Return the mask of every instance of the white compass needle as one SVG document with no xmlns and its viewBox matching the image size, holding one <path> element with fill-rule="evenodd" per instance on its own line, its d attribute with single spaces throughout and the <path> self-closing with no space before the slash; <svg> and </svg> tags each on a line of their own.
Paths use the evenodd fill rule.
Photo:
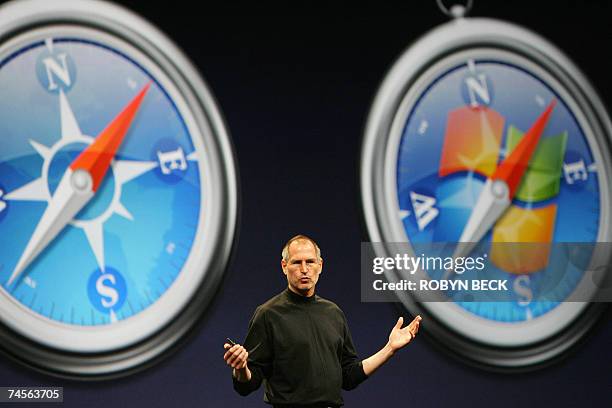
<svg viewBox="0 0 612 408">
<path fill-rule="evenodd" d="M 150 85 L 149 83 L 140 92 L 107 126 L 96 138 L 67 168 L 53 196 L 35 229 L 22 255 L 8 281 L 7 285 L 12 284 L 33 261 L 92 198 L 98 190 L 123 139 Z"/>
<path fill-rule="evenodd" d="M 453 254 L 453 258 L 461 257 L 468 255 L 499 217 L 501 216 L 511 203 L 508 186 L 504 181 L 487 179 L 482 191 L 463 230 L 457 246 Z"/>
<path fill-rule="evenodd" d="M 69 167 L 64 174 L 53 196 L 35 229 L 17 265 L 8 281 L 9 286 L 51 241 L 73 218 L 89 201 L 94 195 L 91 176 L 86 171 L 82 170 L 73 171 Z"/>
</svg>

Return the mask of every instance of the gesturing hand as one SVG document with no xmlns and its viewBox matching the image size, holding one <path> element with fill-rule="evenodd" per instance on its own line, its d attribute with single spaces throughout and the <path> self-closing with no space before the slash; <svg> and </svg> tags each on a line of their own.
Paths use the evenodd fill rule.
<svg viewBox="0 0 612 408">
<path fill-rule="evenodd" d="M 400 349 L 405 346 L 415 337 L 419 330 L 420 322 L 423 319 L 418 314 L 410 324 L 403 328 L 402 329 L 403 321 L 403 317 L 399 317 L 398 321 L 391 331 L 389 338 L 389 345 L 394 352 Z"/>
</svg>

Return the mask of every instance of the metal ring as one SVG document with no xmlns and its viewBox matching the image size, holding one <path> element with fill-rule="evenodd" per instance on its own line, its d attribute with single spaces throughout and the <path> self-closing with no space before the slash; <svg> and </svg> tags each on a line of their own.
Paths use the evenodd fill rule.
<svg viewBox="0 0 612 408">
<path fill-rule="evenodd" d="M 473 5 L 473 0 L 466 0 L 465 7 L 458 4 L 451 7 L 450 9 L 445 6 L 443 0 L 435 0 L 439 8 L 443 13 L 452 18 L 459 18 L 463 17 L 469 13 Z"/>
</svg>

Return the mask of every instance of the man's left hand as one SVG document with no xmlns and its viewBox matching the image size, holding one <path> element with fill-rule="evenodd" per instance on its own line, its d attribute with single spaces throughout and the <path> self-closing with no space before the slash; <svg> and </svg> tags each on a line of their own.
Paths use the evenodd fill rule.
<svg viewBox="0 0 612 408">
<path fill-rule="evenodd" d="M 420 315 L 417 315 L 410 324 L 403 328 L 402 329 L 403 321 L 403 317 L 399 317 L 399 318 L 396 324 L 393 328 L 389 336 L 389 341 L 388 345 L 391 349 L 394 352 L 402 348 L 408 344 L 417 334 L 419 329 L 420 323 L 422 319 Z"/>
<path fill-rule="evenodd" d="M 403 317 L 399 317 L 398 321 L 391 331 L 388 343 L 379 351 L 368 358 L 362 361 L 363 370 L 366 376 L 369 376 L 393 356 L 395 352 L 405 346 L 415 337 L 418 332 L 421 320 L 421 316 L 418 315 L 409 325 L 402 329 L 403 321 Z"/>
</svg>

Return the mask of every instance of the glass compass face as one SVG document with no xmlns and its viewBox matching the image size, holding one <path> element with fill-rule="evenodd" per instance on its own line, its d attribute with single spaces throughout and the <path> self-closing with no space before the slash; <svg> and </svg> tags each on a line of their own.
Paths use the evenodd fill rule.
<svg viewBox="0 0 612 408">
<path fill-rule="evenodd" d="M 601 192 L 593 149 L 599 149 L 596 143 L 589 144 L 587 137 L 555 82 L 526 61 L 511 55 L 490 49 L 456 55 L 457 66 L 453 64 L 432 81 L 412 110 L 406 122 L 399 146 L 397 162 L 397 198 L 400 210 L 407 214 L 401 221 L 409 242 L 472 242 L 476 238 L 463 235 L 488 179 L 492 177 L 503 159 L 509 156 L 527 131 L 552 101 L 551 113 L 528 167 L 508 209 L 494 220 L 492 227 L 478 240 L 482 243 L 553 242 L 596 242 L 599 234 Z M 558 302 L 532 302 L 534 287 L 539 287 L 537 280 L 550 279 L 555 270 L 547 267 L 549 263 L 548 254 L 540 254 L 532 260 L 524 259 L 522 265 L 516 265 L 489 245 L 488 255 L 491 262 L 486 275 L 508 280 L 516 295 L 516 302 L 458 302 L 459 306 L 477 316 L 500 322 L 526 322 L 544 316 L 558 306 Z M 568 275 L 561 269 L 566 284 L 558 285 L 559 292 L 555 298 L 566 299 L 576 287 L 580 276 Z M 479 60 L 477 54 L 488 58 Z"/>
<path fill-rule="evenodd" d="M 159 354 L 193 323 L 219 281 L 232 240 L 235 222 L 235 182 L 229 141 L 211 97 L 187 61 L 151 26 L 124 10 L 110 5 L 66 2 L 60 6 L 75 22 L 59 25 L 35 15 L 27 15 L 41 26 L 15 35 L 0 46 L 0 86 L 3 91 L 0 114 L 0 316 L 7 329 L 26 337 L 29 346 L 40 344 L 52 349 L 52 357 L 38 362 L 44 368 L 67 373 L 101 374 L 123 370 L 146 361 L 137 347 L 155 342 Z M 84 363 L 93 352 L 120 361 L 114 364 L 99 358 L 85 370 L 78 362 L 62 361 L 62 353 L 80 353 Z M 155 54 L 140 35 L 122 36 L 128 24 L 141 28 L 141 35 L 160 40 Z M 93 26 L 84 11 L 91 6 L 99 19 L 113 16 L 105 30 Z M 17 20 L 25 12 L 17 5 L 0 10 L 0 16 Z M 6 351 L 18 355 L 22 346 L 17 343 Z"/>
<path fill-rule="evenodd" d="M 586 329 L 583 324 L 578 331 L 571 328 L 579 318 L 592 323 L 596 307 L 587 303 L 563 302 L 577 289 L 583 277 L 579 270 L 556 276 L 555 260 L 548 252 L 540 252 L 518 264 L 494 246 L 505 243 L 601 242 L 610 239 L 608 217 L 610 162 L 608 146 L 609 121 L 593 90 L 572 63 L 541 38 L 518 27 L 491 20 L 460 19 L 427 35 L 401 58 L 381 88 L 370 117 L 364 145 L 362 189 L 365 214 L 372 241 L 420 243 L 476 243 L 488 255 L 487 279 L 506 279 L 513 292 L 512 301 L 478 302 L 454 298 L 447 302 L 417 304 L 413 298 L 404 297 L 402 301 L 410 311 L 428 313 L 434 322 L 434 334 L 470 360 L 498 367 L 522 367 L 541 363 L 566 350 Z M 551 280 L 557 282 L 553 301 L 537 301 L 537 290 Z M 525 157 L 525 170 L 502 170 L 515 150 Z M 495 197 L 497 186 L 506 203 L 498 212 L 485 196 Z M 530 154 L 518 152 L 530 143 L 534 146 Z"/>
</svg>

